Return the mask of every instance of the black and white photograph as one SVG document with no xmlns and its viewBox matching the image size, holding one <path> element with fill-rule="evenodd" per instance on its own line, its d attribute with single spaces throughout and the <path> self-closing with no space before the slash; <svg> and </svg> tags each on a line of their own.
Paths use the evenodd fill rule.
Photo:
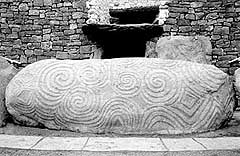
<svg viewBox="0 0 240 156">
<path fill-rule="evenodd" d="M 240 0 L 0 0 L 0 156 L 240 156 Z"/>
</svg>

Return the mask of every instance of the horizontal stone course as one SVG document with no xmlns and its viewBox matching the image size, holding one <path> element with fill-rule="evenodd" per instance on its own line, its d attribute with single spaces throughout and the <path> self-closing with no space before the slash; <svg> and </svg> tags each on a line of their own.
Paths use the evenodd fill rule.
<svg viewBox="0 0 240 156">
<path fill-rule="evenodd" d="M 87 15 L 86 4 L 86 0 L 82 1 L 63 1 L 63 2 L 56 0 L 36 0 L 28 1 L 30 0 L 20 1 L 21 0 L 12 1 L 0 1 L 0 18 L 1 16 L 0 25 L 1 29 L 0 38 L 0 46 L 1 48 L 0 53 L 7 57 L 12 58 L 14 57 L 15 59 L 24 61 L 25 65 L 32 63 L 35 59 L 32 58 L 46 58 L 56 52 L 56 50 L 62 51 L 65 49 L 74 49 L 75 51 L 79 51 L 81 46 L 94 45 L 89 41 L 80 42 L 78 41 L 72 41 L 72 39 L 77 40 L 80 38 L 78 37 L 71 37 L 68 35 L 84 35 L 81 29 L 81 25 L 85 23 Z M 18 48 L 23 51 L 22 55 L 18 55 L 8 52 L 13 48 Z M 57 47 L 53 47 L 56 41 L 63 42 L 67 41 L 70 44 L 58 44 Z M 3 44 L 6 40 L 8 42 L 7 47 Z M 22 41 L 16 44 L 15 40 L 19 40 Z M 89 55 L 93 52 L 92 51 L 88 51 Z M 69 58 L 71 57 L 71 53 L 68 54 Z M 82 57 L 80 53 L 79 58 L 80 60 Z M 87 40 L 86 36 L 83 40 Z M 36 48 L 35 52 L 32 51 Z"/>
<path fill-rule="evenodd" d="M 220 68 L 225 67 L 224 71 L 228 71 L 228 69 L 235 68 L 236 64 L 234 64 L 231 66 L 226 63 L 234 57 L 239 57 L 239 53 L 240 47 L 235 44 L 240 38 L 239 32 L 237 24 L 238 18 L 240 14 L 238 11 L 240 7 L 239 2 L 236 0 L 226 2 L 224 1 L 212 1 L 208 0 L 203 2 L 189 1 L 176 0 L 166 4 L 169 6 L 169 16 L 166 21 L 164 27 L 166 37 L 172 34 L 177 35 L 184 35 L 188 36 L 203 35 L 211 38 L 211 42 L 214 50 L 212 54 L 212 63 L 216 65 Z M 222 62 L 219 57 L 221 55 L 226 55 L 227 61 Z M 234 56 L 227 57 L 229 55 L 234 55 Z M 184 7 L 188 6 L 187 9 Z M 219 63 L 216 62 L 220 61 Z"/>
</svg>

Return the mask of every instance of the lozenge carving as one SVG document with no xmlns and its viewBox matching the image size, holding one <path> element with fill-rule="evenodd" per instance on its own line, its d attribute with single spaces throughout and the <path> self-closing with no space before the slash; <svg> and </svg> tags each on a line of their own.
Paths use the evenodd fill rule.
<svg viewBox="0 0 240 156">
<path fill-rule="evenodd" d="M 120 59 L 90 60 L 45 60 L 34 63 L 21 70 L 12 80 L 9 84 L 6 91 L 7 109 L 12 115 L 15 121 L 27 125 L 36 126 L 40 124 L 52 129 L 61 129 L 81 132 L 100 133 L 104 133 L 109 132 L 123 134 L 173 134 L 199 132 L 217 129 L 232 116 L 234 104 L 232 86 L 227 75 L 217 68 L 211 65 L 175 60 L 165 60 L 154 58 L 122 58 Z"/>
</svg>

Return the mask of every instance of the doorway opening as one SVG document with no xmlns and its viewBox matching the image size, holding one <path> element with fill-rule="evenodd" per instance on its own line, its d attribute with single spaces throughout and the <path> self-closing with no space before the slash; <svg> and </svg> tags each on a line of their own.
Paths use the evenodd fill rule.
<svg viewBox="0 0 240 156">
<path fill-rule="evenodd" d="M 110 17 L 111 15 L 110 22 L 112 24 L 140 24 L 144 23 L 153 24 L 159 13 L 159 6 L 150 6 L 146 7 L 137 7 L 122 9 L 110 9 L 109 11 Z"/>
<path fill-rule="evenodd" d="M 121 9 L 110 9 L 109 12 L 112 18 L 110 18 L 110 24 L 89 24 L 83 27 L 83 31 L 88 35 L 89 39 L 96 41 L 98 45 L 100 45 L 103 50 L 102 59 L 106 59 L 126 57 L 145 57 L 146 46 L 146 42 L 155 37 L 159 37 L 163 34 L 163 30 L 162 26 L 153 23 L 157 16 L 159 12 L 159 6 L 155 6 L 151 7 L 144 7 Z"/>
</svg>

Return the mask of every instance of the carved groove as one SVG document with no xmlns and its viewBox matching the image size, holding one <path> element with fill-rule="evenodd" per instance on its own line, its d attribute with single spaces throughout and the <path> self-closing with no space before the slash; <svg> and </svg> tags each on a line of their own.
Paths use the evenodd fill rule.
<svg viewBox="0 0 240 156">
<path fill-rule="evenodd" d="M 104 132 L 112 132 L 124 134 L 129 133 L 139 134 L 170 133 L 186 133 L 206 131 L 220 127 L 222 123 L 232 115 L 234 103 L 232 94 L 231 85 L 226 74 L 214 66 L 181 61 L 154 59 L 137 58 L 102 60 L 65 61 L 51 60 L 40 61 L 30 65 L 25 68 L 17 75 L 13 79 L 8 86 L 6 92 L 7 108 L 16 120 L 21 121 L 27 120 L 26 117 L 41 123 L 49 128 L 71 130 L 83 132 L 91 132 L 95 133 Z"/>
</svg>

